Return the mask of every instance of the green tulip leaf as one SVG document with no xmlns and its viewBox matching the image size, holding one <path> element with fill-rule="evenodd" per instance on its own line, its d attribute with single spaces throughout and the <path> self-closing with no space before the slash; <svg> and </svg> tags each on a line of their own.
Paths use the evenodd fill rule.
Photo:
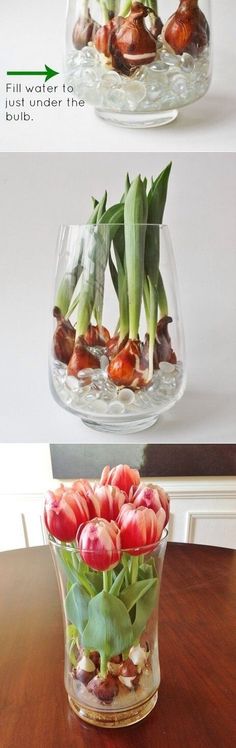
<svg viewBox="0 0 236 748">
<path fill-rule="evenodd" d="M 86 579 L 88 579 L 91 584 L 96 592 L 97 593 L 101 592 L 103 588 L 103 577 L 102 572 L 90 571 L 86 573 Z"/>
<path fill-rule="evenodd" d="M 68 620 L 76 627 L 81 634 L 86 626 L 88 619 L 88 608 L 90 597 L 82 585 L 74 583 L 67 594 L 65 601 L 65 607 Z"/>
<path fill-rule="evenodd" d="M 149 580 L 144 580 L 138 581 L 133 584 L 129 586 L 120 593 L 120 598 L 126 607 L 129 612 L 134 606 L 145 594 L 155 584 L 155 580 L 151 579 L 147 579 Z"/>
<path fill-rule="evenodd" d="M 103 591 L 90 600 L 88 610 L 88 622 L 82 636 L 82 646 L 86 648 L 96 650 L 107 658 L 120 654 L 123 651 L 129 649 L 133 641 L 133 634 L 132 627 L 129 615 L 125 606 L 119 599 L 105 591 Z"/>
<path fill-rule="evenodd" d="M 141 581 L 142 580 L 152 579 L 154 575 L 153 572 L 153 568 L 151 564 L 147 563 L 144 563 L 139 566 L 138 575 Z"/>
<path fill-rule="evenodd" d="M 60 554 L 59 558 L 60 558 L 61 565 L 66 573 L 67 577 L 72 584 L 78 581 L 78 577 L 77 572 L 71 563 L 71 553 L 67 551 L 60 550 Z"/>
<path fill-rule="evenodd" d="M 158 591 L 159 587 L 159 583 L 157 579 L 152 579 L 152 585 L 146 593 L 137 601 L 136 607 L 135 618 L 133 624 L 133 631 L 134 641 L 138 641 L 141 635 L 144 630 L 154 608 L 155 608 Z"/>
<path fill-rule="evenodd" d="M 114 581 L 110 589 L 110 593 L 114 595 L 119 596 L 120 591 L 124 580 L 125 574 L 125 570 L 123 567 L 121 570 Z"/>
</svg>

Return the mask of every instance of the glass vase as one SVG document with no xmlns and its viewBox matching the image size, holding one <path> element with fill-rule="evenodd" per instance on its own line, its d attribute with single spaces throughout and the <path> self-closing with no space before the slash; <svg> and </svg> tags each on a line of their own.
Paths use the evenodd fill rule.
<svg viewBox="0 0 236 748">
<path fill-rule="evenodd" d="M 66 59 L 65 66 L 68 84 L 72 86 L 76 95 L 94 106 L 98 115 L 112 123 L 130 127 L 150 127 L 167 124 L 176 118 L 179 110 L 204 96 L 209 87 L 211 76 L 211 0 L 181 0 L 178 6 L 178 0 L 151 0 L 143 3 L 127 0 L 69 0 L 67 8 L 66 31 Z"/>
<path fill-rule="evenodd" d="M 49 360 L 50 382 L 53 395 L 59 404 L 81 417 L 84 423 L 97 430 L 124 433 L 136 432 L 153 425 L 162 413 L 173 407 L 183 394 L 185 386 L 184 334 L 181 319 L 175 264 L 169 231 L 166 225 L 132 225 L 132 238 L 141 244 L 143 240 L 154 249 L 158 264 L 158 282 L 151 295 L 146 280 L 141 291 L 143 295 L 138 333 L 135 340 L 131 328 L 126 327 L 129 310 L 129 299 L 126 284 L 126 273 L 118 277 L 122 292 L 119 296 L 116 265 L 119 260 L 118 252 L 128 251 L 130 244 L 124 234 L 124 225 L 113 225 L 111 237 L 111 226 L 106 224 L 62 227 L 59 235 L 55 292 L 54 297 L 54 324 Z M 153 313 L 157 323 L 154 330 L 152 325 Z M 140 293 L 139 277 L 134 281 Z"/>
<path fill-rule="evenodd" d="M 94 570 L 93 557 L 91 552 L 91 566 L 82 562 L 78 550 L 72 545 L 49 539 L 52 554 L 56 570 L 62 604 L 65 640 L 65 686 L 71 708 L 83 720 L 94 725 L 111 728 L 130 725 L 143 719 L 155 707 L 160 683 L 160 670 L 158 644 L 158 610 L 162 570 L 167 541 L 167 531 L 164 530 L 162 538 L 155 547 L 132 548 L 122 553 L 121 559 L 107 571 Z M 96 567 L 100 566 L 98 560 L 99 555 L 96 551 Z"/>
</svg>

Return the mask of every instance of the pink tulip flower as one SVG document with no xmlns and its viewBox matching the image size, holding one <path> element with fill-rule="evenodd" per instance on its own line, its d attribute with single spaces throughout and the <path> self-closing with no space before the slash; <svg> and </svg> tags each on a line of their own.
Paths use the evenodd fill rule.
<svg viewBox="0 0 236 748">
<path fill-rule="evenodd" d="M 93 489 L 91 485 L 87 480 L 83 479 L 79 479 L 73 483 L 72 487 L 79 495 L 84 497 L 87 503 L 89 514 L 88 519 L 92 519 L 96 517 L 100 517 L 100 508 L 99 501 L 96 497 Z"/>
<path fill-rule="evenodd" d="M 116 520 L 122 506 L 126 502 L 127 498 L 126 494 L 117 487 L 109 485 L 103 486 L 96 486 L 94 492 L 95 497 L 99 502 L 100 512 L 100 516 L 108 521 L 112 520 Z"/>
<path fill-rule="evenodd" d="M 118 465 L 112 469 L 108 466 L 105 467 L 102 473 L 100 485 L 108 485 L 117 486 L 121 490 L 125 492 L 128 496 L 130 490 L 132 486 L 137 486 L 140 482 L 140 475 L 138 470 L 132 468 L 127 465 Z"/>
<path fill-rule="evenodd" d="M 101 571 L 106 571 L 112 568 L 119 562 L 121 555 L 121 550 L 120 531 L 114 521 L 109 522 L 105 519 L 101 518 L 95 518 L 79 528 L 76 539 L 82 560 L 94 570 Z"/>
<path fill-rule="evenodd" d="M 132 487 L 129 496 L 129 500 L 135 507 L 142 506 L 153 509 L 156 514 L 162 506 L 166 514 L 166 519 L 165 526 L 168 522 L 169 518 L 169 497 L 167 493 L 160 486 L 151 484 L 147 485 L 140 484 L 137 488 Z"/>
<path fill-rule="evenodd" d="M 165 524 L 166 516 L 164 509 L 161 507 L 156 515 L 152 508 L 142 506 L 136 507 L 132 504 L 128 503 L 123 505 L 117 519 L 117 524 L 120 529 L 121 545 L 123 550 L 127 550 L 132 555 L 140 555 L 151 551 L 159 541 Z"/>
<path fill-rule="evenodd" d="M 73 497 L 64 498 L 66 491 L 60 497 L 51 491 L 50 490 L 46 496 L 44 511 L 44 518 L 45 524 L 49 532 L 57 539 L 64 542 L 69 542 L 75 539 L 77 530 L 80 523 L 86 521 L 87 514 L 82 507 L 80 509 Z"/>
</svg>

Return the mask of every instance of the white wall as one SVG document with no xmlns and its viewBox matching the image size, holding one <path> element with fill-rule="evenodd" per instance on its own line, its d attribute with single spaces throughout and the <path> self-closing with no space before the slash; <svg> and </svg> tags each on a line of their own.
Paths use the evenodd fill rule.
<svg viewBox="0 0 236 748">
<path fill-rule="evenodd" d="M 107 443 L 107 435 L 94 432 L 83 426 L 78 417 L 64 411 L 53 401 L 48 384 L 47 360 L 51 321 L 52 290 L 56 242 L 59 223 L 85 222 L 89 214 L 91 193 L 100 196 L 107 186 L 111 202 L 120 197 L 127 168 L 132 176 L 140 172 L 148 177 L 159 172 L 172 156 L 173 166 L 165 219 L 170 226 L 177 263 L 187 346 L 188 370 L 188 390 L 183 400 L 160 420 L 158 427 L 133 436 L 132 441 L 172 443 L 197 442 L 236 442 L 236 338 L 235 334 L 236 310 L 235 280 L 236 276 L 236 256 L 235 247 L 236 225 L 235 197 L 236 187 L 236 154 L 130 154 L 6 154 L 0 156 L 1 246 L 1 283 L 0 304 L 1 348 L 5 358 L 0 370 L 0 441 L 92 442 Z M 113 436 L 113 442 L 127 441 L 127 437 Z"/>
<path fill-rule="evenodd" d="M 32 444 L 12 445 L 0 444 L 0 468 L 1 472 L 0 493 L 0 551 L 40 545 L 46 542 L 42 520 L 44 497 L 46 490 L 59 484 L 52 477 L 49 444 Z M 236 548 L 236 478 L 169 478 L 161 479 L 157 477 L 151 481 L 159 483 L 169 492 L 171 500 L 171 513 L 169 527 L 169 541 L 198 543 L 232 548 Z"/>
</svg>

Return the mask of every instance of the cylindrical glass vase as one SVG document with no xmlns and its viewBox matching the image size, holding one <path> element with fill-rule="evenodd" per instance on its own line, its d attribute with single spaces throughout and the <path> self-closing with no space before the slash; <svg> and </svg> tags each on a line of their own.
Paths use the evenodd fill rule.
<svg viewBox="0 0 236 748">
<path fill-rule="evenodd" d="M 148 0 L 144 3 L 127 0 L 68 0 L 66 30 L 66 72 L 68 84 L 72 85 L 76 95 L 94 106 L 98 115 L 112 123 L 130 127 L 149 127 L 167 124 L 175 119 L 180 109 L 204 96 L 209 87 L 211 76 L 211 0 L 180 0 L 179 5 L 177 0 Z"/>
<path fill-rule="evenodd" d="M 63 611 L 65 639 L 65 686 L 71 708 L 82 720 L 97 726 L 114 728 L 133 724 L 144 718 L 156 704 L 160 682 L 160 672 L 158 642 L 158 609 L 161 577 L 168 532 L 164 530 L 162 538 L 155 547 L 132 548 L 122 553 L 118 561 L 108 557 L 109 551 L 105 552 L 108 571 L 104 571 L 104 553 L 101 552 L 101 564 L 98 551 L 94 565 L 94 554 L 88 550 L 85 564 L 76 548 L 49 538 L 50 545 L 57 574 Z"/>
<path fill-rule="evenodd" d="M 103 224 L 95 225 L 61 227 L 58 243 L 56 285 L 54 296 L 54 313 L 55 321 L 50 349 L 50 383 L 53 395 L 59 404 L 80 416 L 85 424 L 98 430 L 122 433 L 136 432 L 153 425 L 161 414 L 172 407 L 182 397 L 185 386 L 185 367 L 184 338 L 174 257 L 168 227 L 163 225 L 131 225 L 131 235 L 124 235 L 124 225 L 112 225 Z M 130 250 L 130 240 L 137 242 L 140 249 L 143 242 L 152 249 L 155 262 L 152 266 L 156 274 L 156 284 L 150 289 L 144 273 L 143 289 L 139 277 L 134 278 L 136 299 L 136 290 L 143 295 L 138 333 L 134 330 L 136 309 L 128 296 L 126 271 L 119 264 L 125 252 Z M 95 317 L 88 318 L 93 307 Z M 131 277 L 134 268 L 131 263 Z"/>
</svg>

